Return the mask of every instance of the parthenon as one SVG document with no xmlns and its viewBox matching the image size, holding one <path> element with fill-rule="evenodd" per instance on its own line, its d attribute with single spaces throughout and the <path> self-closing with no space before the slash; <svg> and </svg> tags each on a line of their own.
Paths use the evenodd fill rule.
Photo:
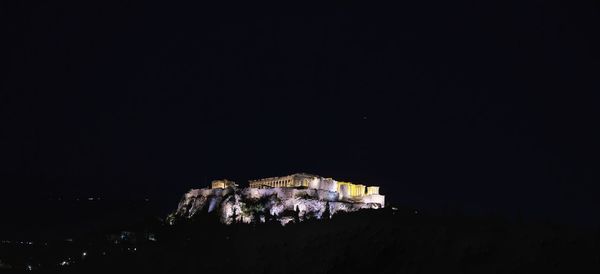
<svg viewBox="0 0 600 274">
<path fill-rule="evenodd" d="M 379 194 L 379 186 L 366 186 L 362 184 L 356 184 L 348 182 L 337 181 L 331 178 L 325 178 L 320 176 L 304 173 L 296 173 L 287 176 L 263 178 L 249 181 L 250 188 L 305 188 L 323 190 L 333 192 L 337 192 L 340 199 L 353 200 L 351 201 L 374 202 L 379 203 L 383 206 L 385 197 Z"/>
<path fill-rule="evenodd" d="M 279 177 L 272 177 L 253 180 L 249 180 L 249 185 L 251 188 L 284 187 L 309 187 L 310 182 L 316 177 L 313 175 L 302 173 L 297 173 L 295 174 Z"/>
</svg>

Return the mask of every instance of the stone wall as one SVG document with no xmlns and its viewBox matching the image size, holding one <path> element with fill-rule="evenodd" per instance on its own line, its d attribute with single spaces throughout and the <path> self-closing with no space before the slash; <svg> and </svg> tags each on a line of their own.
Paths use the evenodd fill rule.
<svg viewBox="0 0 600 274">
<path fill-rule="evenodd" d="M 386 206 L 385 205 L 385 195 L 373 194 L 371 195 L 366 195 L 361 199 L 363 203 L 374 203 L 378 204 L 382 207 Z"/>
</svg>

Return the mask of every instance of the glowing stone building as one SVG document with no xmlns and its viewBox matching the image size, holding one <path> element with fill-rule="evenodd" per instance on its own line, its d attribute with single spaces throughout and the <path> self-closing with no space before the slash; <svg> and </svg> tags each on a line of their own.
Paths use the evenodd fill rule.
<svg viewBox="0 0 600 274">
<path fill-rule="evenodd" d="M 239 186 L 233 181 L 227 180 L 228 179 L 224 179 L 220 180 L 213 180 L 211 183 L 211 188 L 214 189 L 219 189 L 217 188 L 223 189 L 231 187 L 235 187 Z"/>
<path fill-rule="evenodd" d="M 339 212 L 350 212 L 362 209 L 374 209 L 383 208 L 385 204 L 385 197 L 379 194 L 379 187 L 337 181 L 333 179 L 305 173 L 298 173 L 290 175 L 253 180 L 249 181 L 249 187 L 240 189 L 235 182 L 225 179 L 212 181 L 210 188 L 192 189 L 184 195 L 175 212 L 169 216 L 169 222 L 172 223 L 179 218 L 191 218 L 201 212 L 217 212 L 222 222 L 228 224 L 235 222 L 249 223 L 256 222 L 277 221 L 284 225 L 289 222 L 295 222 L 313 218 L 319 219 L 323 217 L 328 218 Z"/>
<path fill-rule="evenodd" d="M 338 193 L 338 198 L 341 200 L 345 200 L 357 202 L 378 203 L 382 208 L 385 204 L 385 196 L 379 194 L 379 186 L 367 186 L 360 184 L 356 184 L 348 182 L 337 181 L 331 178 L 326 178 L 315 175 L 303 173 L 297 173 L 295 174 L 279 177 L 274 177 L 252 180 L 249 181 L 250 188 L 303 188 L 324 190 Z"/>
</svg>

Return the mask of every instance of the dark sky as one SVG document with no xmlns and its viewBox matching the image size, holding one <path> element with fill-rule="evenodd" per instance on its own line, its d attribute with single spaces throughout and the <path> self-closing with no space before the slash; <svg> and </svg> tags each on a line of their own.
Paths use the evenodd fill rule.
<svg viewBox="0 0 600 274">
<path fill-rule="evenodd" d="M 128 198 L 150 197 L 175 205 L 181 193 L 192 187 L 203 187 L 213 178 L 232 178 L 245 185 L 247 179 L 303 172 L 379 186 L 389 201 L 431 208 L 455 207 L 490 212 L 518 212 L 568 221 L 590 221 L 599 208 L 599 107 L 599 7 L 596 1 L 511 1 L 405 1 L 393 6 L 343 1 L 315 6 L 259 4 L 176 4 L 126 1 L 117 5 L 80 3 L 62 4 L 2 3 L 3 44 L 0 107 L 0 179 L 4 199 L 89 196 Z"/>
</svg>

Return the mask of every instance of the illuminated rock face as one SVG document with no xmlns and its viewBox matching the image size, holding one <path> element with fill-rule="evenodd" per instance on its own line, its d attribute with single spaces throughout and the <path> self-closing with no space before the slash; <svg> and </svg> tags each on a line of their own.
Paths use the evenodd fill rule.
<svg viewBox="0 0 600 274">
<path fill-rule="evenodd" d="M 379 194 L 379 187 L 344 182 L 305 173 L 298 173 L 286 176 L 265 178 L 249 181 L 249 188 L 240 189 L 236 183 L 225 179 L 212 181 L 210 189 L 193 189 L 186 193 L 179 204 L 177 211 L 170 216 L 174 218 L 190 218 L 200 213 L 207 213 L 216 212 L 223 223 L 229 224 L 235 222 L 249 223 L 254 222 L 278 221 L 285 225 L 289 222 L 295 222 L 310 218 L 322 218 L 338 212 L 350 212 L 365 208 L 382 208 L 385 203 L 385 197 Z"/>
<path fill-rule="evenodd" d="M 322 189 L 284 187 L 280 188 L 231 188 L 201 189 L 193 189 L 184 195 L 176 212 L 171 216 L 177 218 L 191 218 L 199 213 L 216 212 L 222 222 L 228 224 L 235 222 L 248 223 L 256 223 L 270 221 L 279 221 L 283 226 L 287 223 L 300 221 L 311 218 L 321 219 L 340 212 L 350 212 L 365 208 L 370 208 L 374 209 L 383 207 L 383 201 L 375 199 L 366 202 L 341 199 L 339 192 Z"/>
</svg>

